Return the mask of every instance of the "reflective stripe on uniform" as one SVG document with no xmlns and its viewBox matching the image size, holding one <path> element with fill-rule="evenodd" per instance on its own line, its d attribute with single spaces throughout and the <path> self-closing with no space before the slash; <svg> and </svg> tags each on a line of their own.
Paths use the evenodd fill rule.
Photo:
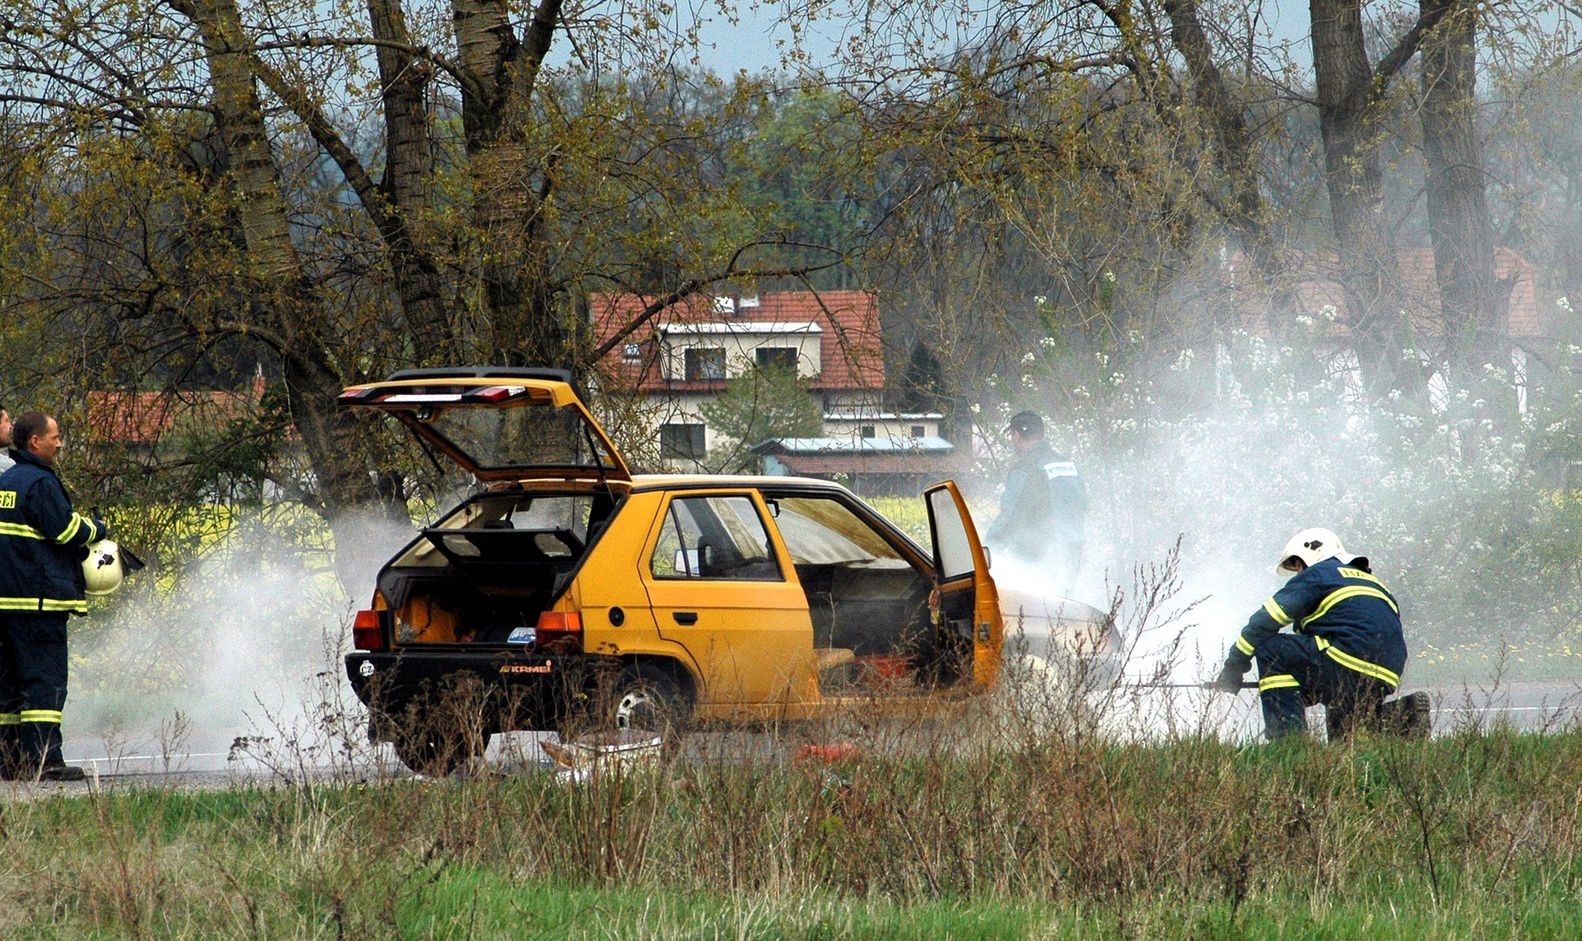
<svg viewBox="0 0 1582 941">
<path fill-rule="evenodd" d="M 1385 601 L 1398 616 L 1399 610 L 1393 599 L 1382 590 L 1366 586 L 1346 586 L 1328 594 L 1313 614 L 1303 619 L 1302 624 L 1304 628 L 1323 617 L 1336 603 L 1355 597 L 1372 597 Z"/>
<path fill-rule="evenodd" d="M 16 713 L 0 713 L 0 726 L 8 726 L 20 724 L 20 714 Z"/>
<path fill-rule="evenodd" d="M 62 724 L 62 712 L 58 710 L 23 710 L 20 714 L 20 723 Z"/>
<path fill-rule="evenodd" d="M 0 522 L 0 535 L 12 536 L 42 540 L 47 538 L 31 526 L 26 524 Z"/>
<path fill-rule="evenodd" d="M 1283 609 L 1277 602 L 1272 595 L 1263 605 L 1264 611 L 1280 625 L 1283 626 L 1291 624 L 1294 620 Z"/>
<path fill-rule="evenodd" d="M 80 528 L 84 519 L 79 514 L 73 513 L 71 519 L 66 527 L 60 534 L 55 537 L 54 541 L 60 544 L 67 544 Z"/>
<path fill-rule="evenodd" d="M 1399 686 L 1400 680 L 1399 675 L 1382 666 L 1358 658 L 1344 652 L 1321 636 L 1315 638 L 1318 648 L 1340 665 L 1373 678 L 1383 681 L 1393 689 Z"/>
<path fill-rule="evenodd" d="M 1243 654 L 1251 658 L 1255 653 L 1255 648 L 1247 640 L 1244 635 L 1239 636 L 1235 644 L 1236 649 Z"/>
<path fill-rule="evenodd" d="M 20 598 L 0 597 L 0 611 L 33 611 L 87 613 L 87 600 L 57 599 L 43 599 L 35 597 Z"/>
<path fill-rule="evenodd" d="M 1292 689 L 1301 687 L 1293 674 L 1277 674 L 1260 678 L 1258 685 L 1260 693 L 1281 689 Z"/>
</svg>

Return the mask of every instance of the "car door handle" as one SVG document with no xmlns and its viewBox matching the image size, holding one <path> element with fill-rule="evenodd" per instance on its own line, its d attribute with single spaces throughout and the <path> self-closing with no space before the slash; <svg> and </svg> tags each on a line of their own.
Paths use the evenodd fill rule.
<svg viewBox="0 0 1582 941">
<path fill-rule="evenodd" d="M 696 612 L 688 611 L 673 611 L 672 614 L 675 621 L 681 625 L 692 625 L 697 622 L 698 616 Z"/>
</svg>

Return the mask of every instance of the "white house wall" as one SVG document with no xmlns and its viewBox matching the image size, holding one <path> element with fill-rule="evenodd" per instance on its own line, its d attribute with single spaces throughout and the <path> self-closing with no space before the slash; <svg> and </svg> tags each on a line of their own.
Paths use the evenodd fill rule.
<svg viewBox="0 0 1582 941">
<path fill-rule="evenodd" d="M 815 378 L 821 374 L 820 346 L 821 338 L 816 325 L 801 325 L 797 331 L 771 331 L 742 324 L 707 332 L 667 332 L 663 342 L 663 374 L 669 381 L 685 380 L 685 352 L 692 349 L 724 349 L 726 378 L 738 377 L 756 364 L 756 351 L 761 348 L 792 348 L 796 350 L 798 377 Z"/>
</svg>

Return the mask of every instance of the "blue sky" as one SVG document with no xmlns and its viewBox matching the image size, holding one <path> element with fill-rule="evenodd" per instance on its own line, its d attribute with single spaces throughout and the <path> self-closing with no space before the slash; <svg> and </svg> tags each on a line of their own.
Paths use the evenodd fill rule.
<svg viewBox="0 0 1582 941">
<path fill-rule="evenodd" d="M 792 31 L 778 21 L 783 9 L 777 5 L 743 5 L 737 9 L 737 23 L 731 24 L 713 7 L 705 4 L 695 9 L 680 8 L 678 15 L 700 15 L 708 21 L 701 32 L 703 42 L 708 45 L 701 53 L 702 64 L 720 73 L 731 73 L 743 69 L 753 72 L 776 67 L 781 63 L 782 48 L 793 41 Z M 1306 0 L 1280 2 L 1266 2 L 1263 16 L 1274 39 L 1292 42 L 1294 56 L 1300 61 L 1307 59 L 1308 16 Z M 832 18 L 827 18 L 805 37 L 807 54 L 815 65 L 829 64 L 839 40 L 840 25 Z"/>
</svg>

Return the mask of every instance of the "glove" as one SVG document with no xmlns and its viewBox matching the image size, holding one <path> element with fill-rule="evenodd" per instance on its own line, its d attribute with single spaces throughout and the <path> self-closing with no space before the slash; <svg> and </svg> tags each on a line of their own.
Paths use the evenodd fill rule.
<svg viewBox="0 0 1582 941">
<path fill-rule="evenodd" d="M 1207 684 L 1212 690 L 1221 692 L 1234 693 L 1240 692 L 1242 688 L 1242 679 L 1245 669 L 1239 669 L 1233 664 L 1227 663 L 1222 668 L 1219 674 L 1211 683 Z"/>
</svg>

